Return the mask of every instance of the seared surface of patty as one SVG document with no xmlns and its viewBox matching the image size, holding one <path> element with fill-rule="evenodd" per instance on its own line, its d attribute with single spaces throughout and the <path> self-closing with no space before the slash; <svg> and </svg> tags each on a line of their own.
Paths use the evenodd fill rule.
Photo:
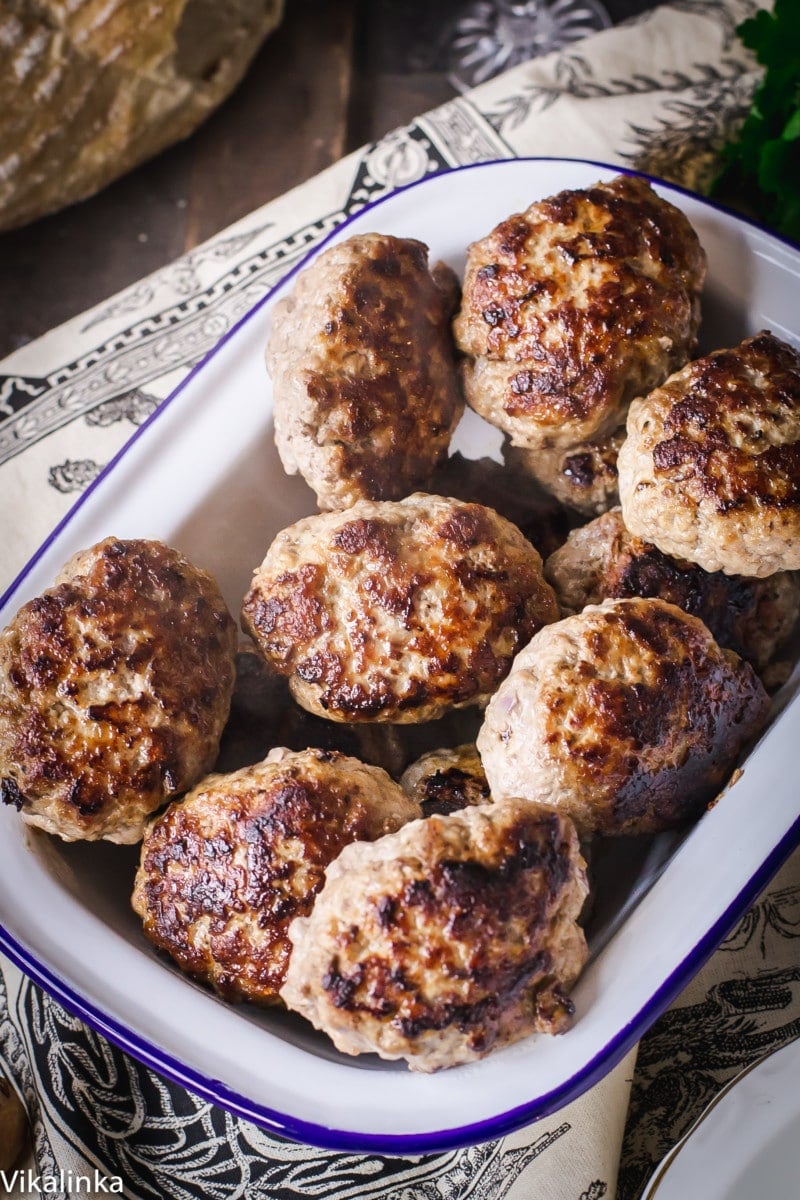
<svg viewBox="0 0 800 1200">
<path fill-rule="evenodd" d="M 706 572 L 695 564 L 667 557 L 652 544 L 633 536 L 625 528 L 620 510 L 616 508 L 570 534 L 565 544 L 546 561 L 545 573 L 556 592 L 563 615 L 579 612 L 588 604 L 597 604 L 605 599 L 637 596 L 661 598 L 702 619 L 720 645 L 736 652 L 761 672 L 769 665 L 796 625 L 800 604 L 800 574 L 784 571 L 763 579 Z"/>
<path fill-rule="evenodd" d="M 577 922 L 587 891 L 584 867 L 572 822 L 558 814 L 523 801 L 510 801 L 412 822 L 399 832 L 370 845 L 349 845 L 328 871 L 325 886 L 308 918 L 295 920 L 289 932 L 294 947 L 282 999 L 330 1036 L 337 1048 L 349 1055 L 372 1051 L 387 1059 L 406 1058 L 412 1070 L 431 1071 L 476 1059 L 536 1031 L 559 1033 L 568 1027 L 574 1008 L 567 995 L 587 959 L 586 942 Z"/>
<path fill-rule="evenodd" d="M 309 711 L 340 721 L 418 722 L 441 716 L 448 708 L 484 702 L 507 673 L 514 655 L 544 623 L 557 619 L 558 611 L 552 589 L 543 581 L 540 556 L 514 526 L 484 506 L 417 493 L 401 502 L 362 502 L 345 512 L 304 518 L 278 535 L 256 575 L 243 607 L 243 623 L 269 662 L 289 677 L 293 697 Z"/>
<path fill-rule="evenodd" d="M 699 322 L 699 297 L 705 277 L 705 255 L 687 218 L 637 177 L 621 176 L 583 190 L 567 191 L 531 205 L 525 213 L 512 215 L 469 249 L 461 309 L 453 325 L 458 348 L 469 357 L 464 375 L 467 402 L 520 446 L 565 448 L 610 432 L 620 424 L 629 401 L 662 381 L 692 354 Z"/>
<path fill-rule="evenodd" d="M 619 450 L 626 435 L 624 424 L 612 433 L 562 449 L 530 449 L 508 446 L 505 453 L 508 464 L 526 472 L 550 494 L 569 509 L 587 518 L 605 512 L 618 503 L 618 482 L 617 461 Z"/>
<path fill-rule="evenodd" d="M 449 321 L 458 304 L 458 281 L 443 263 L 429 271 L 427 249 L 421 242 L 372 233 L 353 237 L 323 252 L 297 278 L 292 294 L 275 305 L 266 361 L 273 381 L 275 438 L 286 472 L 301 474 L 316 493 L 321 509 L 344 509 L 360 499 L 398 499 L 426 484 L 433 470 L 446 456 L 449 440 L 464 408 Z"/>
<path fill-rule="evenodd" d="M 720 649 L 702 621 L 659 599 L 609 600 L 542 630 L 516 658 L 510 675 L 489 704 L 477 744 L 495 803 L 505 796 L 524 796 L 570 815 L 582 835 L 651 833 L 676 826 L 698 817 L 728 779 L 745 744 L 762 729 L 770 702 L 753 668 L 730 651 Z"/>
<path fill-rule="evenodd" d="M 706 570 L 762 577 L 779 571 L 800 569 L 800 352 L 765 331 L 732 349 L 719 351 L 689 364 L 659 388 L 632 404 L 628 419 L 628 435 L 619 455 L 620 497 L 625 524 L 631 532 L 656 544 L 663 552 L 695 562 Z"/>
<path fill-rule="evenodd" d="M 225 999 L 276 1003 L 292 949 L 286 932 L 294 916 L 307 914 L 323 884 L 325 869 L 348 842 L 377 839 L 419 816 L 419 809 L 383 771 L 332 751 L 307 750 L 297 753 L 277 748 L 264 762 L 228 775 L 208 775 L 186 798 L 171 805 L 147 830 L 131 903 L 142 920 L 146 936 L 191 975 L 212 985 Z"/>
<path fill-rule="evenodd" d="M 302 709 L 292 698 L 287 678 L 275 672 L 253 646 L 236 654 L 237 677 L 231 707 L 214 770 L 225 774 L 261 761 L 276 744 L 296 751 L 312 748 L 337 751 L 383 769 L 394 779 L 398 779 L 409 764 L 431 750 L 457 746 L 467 738 L 475 739 L 483 717 L 478 708 L 454 709 L 437 719 L 417 724 L 393 724 L 382 722 L 343 723 L 321 718 Z"/>
<path fill-rule="evenodd" d="M 423 816 L 445 815 L 468 806 L 485 804 L 491 800 L 489 788 L 475 744 L 468 743 L 449 749 L 442 748 L 428 752 L 407 768 L 400 779 L 400 784 L 409 796 L 420 805 Z"/>
<path fill-rule="evenodd" d="M 288 680 L 270 666 L 249 640 L 239 648 L 236 657 L 236 678 L 229 719 L 224 730 L 218 758 L 214 766 L 215 772 L 226 774 L 261 761 L 276 746 L 298 751 L 311 748 L 336 751 L 382 769 L 396 780 L 414 756 L 413 749 L 404 744 L 401 734 L 404 727 L 380 723 L 349 724 L 327 720 L 310 713 L 296 704 L 291 695 Z"/>
<path fill-rule="evenodd" d="M 212 576 L 192 566 L 182 555 L 157 541 L 107 539 L 70 559 L 53 587 L 24 606 L 0 636 L 0 795 L 19 809 L 24 820 L 68 840 L 104 838 L 121 844 L 139 841 L 147 816 L 177 793 L 187 790 L 213 765 L 228 712 L 234 679 L 235 626 Z"/>
</svg>

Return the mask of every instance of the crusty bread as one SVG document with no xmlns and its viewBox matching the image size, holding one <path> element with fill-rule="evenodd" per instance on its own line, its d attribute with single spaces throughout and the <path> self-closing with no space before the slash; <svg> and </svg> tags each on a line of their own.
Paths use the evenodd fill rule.
<svg viewBox="0 0 800 1200">
<path fill-rule="evenodd" d="M 23 1106 L 14 1090 L 4 1077 L 0 1074 L 0 1170 L 10 1171 L 14 1164 L 19 1158 L 26 1140 L 27 1121 Z"/>
<path fill-rule="evenodd" d="M 280 22 L 284 0 L 101 0 L 0 0 L 0 229 L 13 228 L 86 197 L 192 131 L 227 96 L 241 78 L 264 37 Z"/>
</svg>

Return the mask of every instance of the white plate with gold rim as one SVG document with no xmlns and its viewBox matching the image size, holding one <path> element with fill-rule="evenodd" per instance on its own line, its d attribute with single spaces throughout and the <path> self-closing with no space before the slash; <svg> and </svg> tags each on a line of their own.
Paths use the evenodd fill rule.
<svg viewBox="0 0 800 1200">
<path fill-rule="evenodd" d="M 741 1072 L 720 1091 L 656 1170 L 640 1200 L 797 1200 L 800 1190 L 800 1038 L 763 1057 Z"/>
</svg>

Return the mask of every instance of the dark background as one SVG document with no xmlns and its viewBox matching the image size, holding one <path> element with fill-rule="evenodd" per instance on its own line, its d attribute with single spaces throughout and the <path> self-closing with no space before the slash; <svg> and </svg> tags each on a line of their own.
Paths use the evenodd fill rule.
<svg viewBox="0 0 800 1200">
<path fill-rule="evenodd" d="M 453 25 L 468 6 L 455 0 L 287 0 L 282 26 L 268 39 L 236 92 L 196 133 L 90 199 L 18 231 L 0 234 L 0 357 L 175 258 L 244 215 L 310 177 L 350 151 L 458 94 L 450 80 Z M 614 24 L 653 5 L 652 0 L 604 0 L 604 6 Z"/>
</svg>

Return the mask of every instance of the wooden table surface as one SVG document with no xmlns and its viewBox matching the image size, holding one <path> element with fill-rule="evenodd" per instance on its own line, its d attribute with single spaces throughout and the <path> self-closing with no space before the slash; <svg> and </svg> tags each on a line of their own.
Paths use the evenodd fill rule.
<svg viewBox="0 0 800 1200">
<path fill-rule="evenodd" d="M 474 4 L 445 0 L 287 0 L 283 24 L 264 45 L 237 91 L 195 134 L 91 198 L 18 231 L 0 234 L 0 357 L 161 266 L 259 206 L 320 171 L 342 155 L 457 94 L 452 83 L 452 40 L 456 23 Z M 653 5 L 652 0 L 604 0 L 605 9 L 614 23 Z"/>
</svg>

